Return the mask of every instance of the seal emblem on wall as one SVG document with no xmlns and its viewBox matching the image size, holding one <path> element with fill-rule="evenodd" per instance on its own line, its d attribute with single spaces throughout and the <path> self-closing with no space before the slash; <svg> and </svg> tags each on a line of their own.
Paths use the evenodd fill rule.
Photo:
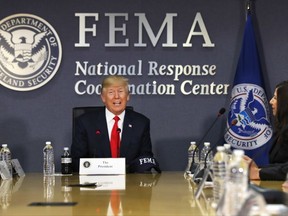
<svg viewBox="0 0 288 216">
<path fill-rule="evenodd" d="M 256 149 L 264 145 L 271 138 L 273 133 L 269 118 L 268 111 L 268 102 L 263 88 L 262 88 L 257 85 L 249 84 L 237 84 L 232 90 L 232 98 L 230 106 L 230 110 L 228 118 L 228 122 L 232 122 L 235 118 L 237 120 L 237 124 L 235 126 L 231 127 L 227 124 L 228 129 L 230 127 L 225 136 L 226 142 L 231 144 L 234 148 L 238 148 L 248 150 Z"/>
<path fill-rule="evenodd" d="M 30 14 L 15 14 L 0 20 L 0 84 L 10 89 L 18 91 L 29 91 L 34 90 L 48 83 L 54 76 L 57 72 L 61 62 L 62 54 L 62 49 L 61 42 L 54 28 L 45 20 L 37 16 Z"/>
</svg>

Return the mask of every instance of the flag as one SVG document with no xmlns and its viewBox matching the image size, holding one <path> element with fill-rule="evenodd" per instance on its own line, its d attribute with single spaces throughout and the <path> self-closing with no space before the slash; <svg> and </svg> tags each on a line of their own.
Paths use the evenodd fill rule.
<svg viewBox="0 0 288 216">
<path fill-rule="evenodd" d="M 266 95 L 264 85 L 258 51 L 253 27 L 251 14 L 247 14 L 247 17 L 241 51 L 234 79 L 231 95 L 230 108 L 227 120 L 227 132 L 225 135 L 225 141 L 231 144 L 232 148 L 237 149 L 243 149 L 246 155 L 253 159 L 259 166 L 269 164 L 269 152 L 270 146 L 269 142 L 272 136 L 273 131 L 271 125 L 269 116 L 269 106 Z M 231 122 L 236 119 L 237 121 L 236 125 L 231 126 Z"/>
</svg>

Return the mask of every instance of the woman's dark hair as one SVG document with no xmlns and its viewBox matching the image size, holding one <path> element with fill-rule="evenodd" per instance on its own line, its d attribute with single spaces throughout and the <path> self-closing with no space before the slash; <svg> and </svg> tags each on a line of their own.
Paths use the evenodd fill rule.
<svg viewBox="0 0 288 216">
<path fill-rule="evenodd" d="M 284 126 L 288 124 L 288 81 L 282 81 L 282 82 L 276 85 L 277 104 L 277 108 L 276 112 L 275 121 L 276 130 L 279 132 L 280 132 L 279 130 L 283 129 Z"/>
</svg>

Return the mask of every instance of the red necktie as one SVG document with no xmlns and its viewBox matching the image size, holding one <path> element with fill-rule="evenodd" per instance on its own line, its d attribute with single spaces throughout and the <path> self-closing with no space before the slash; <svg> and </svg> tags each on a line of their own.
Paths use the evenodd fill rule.
<svg viewBox="0 0 288 216">
<path fill-rule="evenodd" d="M 110 142 L 111 152 L 112 158 L 116 158 L 119 157 L 120 153 L 120 131 L 118 127 L 118 121 L 121 119 L 117 116 L 116 115 L 113 119 L 115 120 L 115 122 L 113 126 L 111 134 L 111 138 Z"/>
</svg>

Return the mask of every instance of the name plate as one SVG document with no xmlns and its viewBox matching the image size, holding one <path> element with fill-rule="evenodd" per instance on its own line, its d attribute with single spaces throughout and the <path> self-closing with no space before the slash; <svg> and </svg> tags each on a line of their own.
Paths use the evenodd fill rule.
<svg viewBox="0 0 288 216">
<path fill-rule="evenodd" d="M 109 175 L 114 174 L 121 175 L 126 173 L 126 167 L 125 158 L 80 158 L 79 174 L 82 175 L 91 175 L 100 174 Z"/>
</svg>

